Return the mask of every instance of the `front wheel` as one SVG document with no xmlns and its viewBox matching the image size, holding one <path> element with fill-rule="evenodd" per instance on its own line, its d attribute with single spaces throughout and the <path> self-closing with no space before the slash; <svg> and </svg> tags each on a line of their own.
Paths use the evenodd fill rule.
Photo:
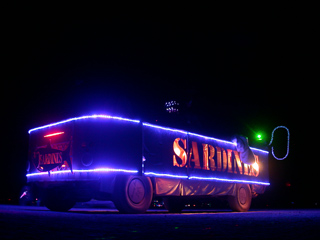
<svg viewBox="0 0 320 240">
<path fill-rule="evenodd" d="M 153 193 L 151 180 L 149 178 L 142 176 L 136 176 L 120 175 L 116 177 L 115 187 L 114 185 L 113 201 L 117 209 L 122 213 L 144 213 L 150 206 L 152 199 Z"/>
<path fill-rule="evenodd" d="M 244 212 L 248 211 L 251 205 L 252 195 L 250 186 L 247 184 L 236 184 L 235 189 L 236 187 L 236 195 L 234 196 L 228 196 L 228 199 L 229 205 L 233 211 L 240 212 Z"/>
</svg>

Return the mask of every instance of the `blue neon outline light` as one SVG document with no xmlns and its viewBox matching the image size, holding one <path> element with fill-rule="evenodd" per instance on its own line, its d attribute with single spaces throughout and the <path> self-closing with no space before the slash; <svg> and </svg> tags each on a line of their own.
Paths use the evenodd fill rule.
<svg viewBox="0 0 320 240">
<path fill-rule="evenodd" d="M 177 178 L 181 178 L 188 179 L 188 176 L 184 175 L 180 175 L 168 174 L 162 173 L 164 174 L 152 172 L 145 172 L 144 175 L 158 177 L 162 177 Z"/>
<path fill-rule="evenodd" d="M 253 184 L 264 185 L 268 186 L 271 184 L 267 182 L 253 181 L 249 180 L 231 179 L 224 178 L 210 177 L 202 177 L 192 176 L 188 177 L 187 175 L 182 175 L 164 174 L 152 172 L 145 172 L 144 175 L 156 177 L 163 177 L 176 178 L 180 178 L 192 180 L 193 179 L 197 180 L 216 181 L 226 182 L 239 183 L 244 183 Z"/>
<path fill-rule="evenodd" d="M 214 181 L 219 181 L 226 182 L 243 183 L 255 184 L 264 185 L 270 185 L 270 183 L 266 182 L 254 181 L 248 180 L 232 179 L 219 178 L 213 177 L 202 177 L 192 176 L 188 178 L 191 179 L 203 180 Z"/>
<path fill-rule="evenodd" d="M 161 130 L 176 132 L 184 134 L 188 134 L 188 132 L 182 130 L 176 129 L 165 127 L 160 126 L 147 123 L 143 123 L 142 122 L 143 126 L 154 127 L 152 128 L 163 129 Z"/>
<path fill-rule="evenodd" d="M 79 170 L 73 170 L 73 173 L 100 173 L 113 172 L 117 172 L 134 173 L 138 173 L 138 170 L 117 169 L 110 168 L 97 168 L 97 169 Z M 64 170 L 60 171 L 50 171 L 50 175 L 53 174 L 72 174 L 70 170 Z M 48 172 L 41 172 L 37 173 L 34 173 L 26 174 L 26 177 L 38 176 L 43 175 L 48 175 Z"/>
<path fill-rule="evenodd" d="M 34 131 L 50 127 L 65 123 L 69 122 L 83 119 L 98 118 L 113 119 L 117 120 L 126 121 L 137 123 L 140 123 L 140 120 L 136 120 L 125 118 L 113 116 L 100 114 L 93 114 L 95 115 L 90 115 L 78 117 L 71 118 L 57 122 L 46 125 L 31 129 L 28 132 L 29 134 Z"/>
</svg>

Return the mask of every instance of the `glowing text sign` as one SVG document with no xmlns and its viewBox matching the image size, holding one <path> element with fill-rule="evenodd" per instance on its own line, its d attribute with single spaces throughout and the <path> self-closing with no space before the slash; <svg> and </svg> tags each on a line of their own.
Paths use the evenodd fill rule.
<svg viewBox="0 0 320 240">
<path fill-rule="evenodd" d="M 191 142 L 191 146 L 189 150 L 189 158 L 187 151 L 187 140 L 180 138 L 176 138 L 173 143 L 173 149 L 174 153 L 173 158 L 173 166 L 190 168 L 206 170 L 211 171 L 217 171 L 258 177 L 259 173 L 259 159 L 257 155 L 255 155 L 256 163 L 252 165 L 244 164 L 240 159 L 239 154 L 237 151 L 230 149 L 226 149 L 208 144 L 204 143 L 201 144 L 202 148 L 199 152 L 198 143 L 194 141 Z"/>
</svg>

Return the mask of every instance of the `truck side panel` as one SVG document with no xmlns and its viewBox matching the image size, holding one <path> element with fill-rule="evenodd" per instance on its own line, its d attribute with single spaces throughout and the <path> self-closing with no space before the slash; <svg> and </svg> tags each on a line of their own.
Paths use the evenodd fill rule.
<svg viewBox="0 0 320 240">
<path fill-rule="evenodd" d="M 102 168 L 121 169 L 129 169 L 141 172 L 142 154 L 142 140 L 141 125 L 137 123 L 122 121 L 111 119 L 108 120 L 96 118 L 98 119 L 88 119 L 75 121 L 73 148 L 74 149 L 75 169 L 98 169 Z"/>
<path fill-rule="evenodd" d="M 268 180 L 268 152 L 263 150 L 253 149 L 256 159 L 255 168 L 242 162 L 234 144 L 230 142 L 203 136 L 179 130 L 161 127 L 149 124 L 144 124 L 143 132 L 144 144 L 144 150 L 143 154 L 145 158 L 144 171 L 145 175 L 154 177 L 156 195 L 164 196 L 169 195 L 179 196 L 202 195 L 233 195 L 234 187 L 236 183 L 241 183 L 269 185 Z M 265 189 L 262 187 L 260 193 Z M 261 188 L 257 188 L 257 192 Z"/>
</svg>

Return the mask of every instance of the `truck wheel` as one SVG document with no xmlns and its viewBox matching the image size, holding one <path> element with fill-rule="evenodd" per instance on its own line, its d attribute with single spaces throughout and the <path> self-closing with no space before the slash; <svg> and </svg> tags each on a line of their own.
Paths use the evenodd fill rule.
<svg viewBox="0 0 320 240">
<path fill-rule="evenodd" d="M 181 213 L 184 207 L 184 203 L 181 198 L 182 197 L 166 197 L 163 199 L 165 208 L 171 213 Z"/>
<path fill-rule="evenodd" d="M 44 205 L 49 209 L 52 211 L 65 212 L 71 209 L 76 203 L 73 192 L 71 189 L 61 188 L 50 188 L 45 190 L 44 195 Z"/>
<path fill-rule="evenodd" d="M 146 177 L 142 176 L 136 176 L 120 175 L 117 176 L 114 188 L 113 201 L 117 209 L 122 213 L 144 213 L 150 206 L 153 197 L 152 184 L 150 179 Z"/>
<path fill-rule="evenodd" d="M 236 195 L 234 196 L 228 196 L 228 199 L 229 205 L 233 211 L 242 212 L 248 211 L 251 205 L 252 195 L 250 186 L 247 184 L 236 184 Z"/>
</svg>

